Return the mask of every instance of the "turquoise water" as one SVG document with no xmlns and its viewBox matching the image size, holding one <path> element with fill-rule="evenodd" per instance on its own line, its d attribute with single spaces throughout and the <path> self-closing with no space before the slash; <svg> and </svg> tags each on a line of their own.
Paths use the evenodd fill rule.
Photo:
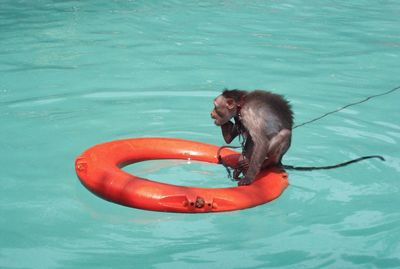
<svg viewBox="0 0 400 269">
<path fill-rule="evenodd" d="M 277 201 L 251 209 L 227 213 L 190 215 L 142 211 L 106 202 L 84 189 L 74 173 L 74 158 L 84 150 L 95 144 L 120 138 L 153 136 L 185 138 L 219 145 L 224 144 L 220 132 L 209 117 L 213 99 L 223 88 L 268 89 L 285 95 L 292 103 L 298 124 L 365 97 L 387 91 L 400 85 L 400 3 L 396 1 L 166 1 L 41 1 L 4 1 L 0 1 L 0 162 L 1 172 L 0 205 L 0 268 L 310 268 L 400 268 L 400 146 L 400 91 L 376 98 L 295 130 L 292 146 L 283 161 L 289 165 L 319 165 L 332 164 L 364 155 L 382 154 L 388 161 L 371 160 L 335 170 L 308 172 L 289 172 L 290 186 Z M 209 186 L 233 186 L 220 166 L 197 163 L 162 161 L 128 166 L 127 170 L 152 179 L 177 184 Z"/>
</svg>

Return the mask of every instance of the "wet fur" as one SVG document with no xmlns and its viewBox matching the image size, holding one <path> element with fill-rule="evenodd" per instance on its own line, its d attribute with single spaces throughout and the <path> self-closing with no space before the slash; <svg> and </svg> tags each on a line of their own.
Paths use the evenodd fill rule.
<svg viewBox="0 0 400 269">
<path fill-rule="evenodd" d="M 290 146 L 291 134 L 293 123 L 293 114 L 290 104 L 280 95 L 265 91 L 258 90 L 249 92 L 238 90 L 225 90 L 222 95 L 226 98 L 232 98 L 239 106 L 236 116 L 241 123 L 240 128 L 247 139 L 242 154 L 242 160 L 245 164 L 239 168 L 236 174 L 244 173 L 244 178 L 239 180 L 239 185 L 245 185 L 250 184 L 261 169 L 268 166 L 280 164 L 282 156 L 284 155 Z M 225 133 L 223 138 L 232 137 Z M 229 143 L 232 139 L 225 139 Z"/>
<path fill-rule="evenodd" d="M 244 96 L 244 104 L 241 110 L 241 115 L 243 123 L 247 130 L 254 128 L 257 128 L 262 134 L 266 134 L 269 138 L 272 136 L 277 134 L 280 130 L 285 129 L 291 130 L 293 125 L 293 115 L 290 104 L 280 95 L 274 94 L 274 93 L 257 90 L 257 91 L 250 92 Z"/>
</svg>

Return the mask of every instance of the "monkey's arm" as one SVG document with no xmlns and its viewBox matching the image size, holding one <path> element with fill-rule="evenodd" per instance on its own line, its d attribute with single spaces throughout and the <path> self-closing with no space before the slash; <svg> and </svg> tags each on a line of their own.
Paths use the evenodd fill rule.
<svg viewBox="0 0 400 269">
<path fill-rule="evenodd" d="M 236 136 L 237 138 L 238 133 L 237 129 L 235 125 L 235 124 L 230 121 L 228 121 L 228 122 L 222 125 L 221 128 L 223 137 L 226 143 L 231 143 Z"/>
<path fill-rule="evenodd" d="M 247 185 L 251 184 L 254 180 L 256 176 L 260 171 L 263 163 L 268 154 L 268 150 L 270 142 L 267 133 L 267 126 L 269 111 L 265 109 L 265 106 L 261 106 L 262 103 L 253 102 L 242 108 L 242 122 L 248 132 L 249 136 L 252 140 L 251 147 L 249 144 L 249 152 L 247 152 L 249 161 L 248 169 L 245 173 L 245 176 L 239 181 L 239 185 Z"/>
<path fill-rule="evenodd" d="M 239 185 L 247 185 L 251 184 L 254 180 L 256 176 L 260 171 L 263 163 L 264 162 L 268 152 L 269 140 L 265 138 L 260 137 L 262 138 L 256 136 L 260 136 L 260 134 L 249 134 L 256 138 L 252 139 L 254 140 L 254 150 L 250 160 L 247 172 L 245 174 L 244 178 L 239 181 Z"/>
</svg>

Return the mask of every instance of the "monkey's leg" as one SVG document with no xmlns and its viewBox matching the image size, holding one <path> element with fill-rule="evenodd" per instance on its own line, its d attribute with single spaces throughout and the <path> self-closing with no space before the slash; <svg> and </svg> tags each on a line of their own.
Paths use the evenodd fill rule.
<svg viewBox="0 0 400 269">
<path fill-rule="evenodd" d="M 291 131 L 287 129 L 283 129 L 276 135 L 271 139 L 268 149 L 267 158 L 265 162 L 263 164 L 263 169 L 267 168 L 267 167 L 276 165 L 280 164 L 282 158 L 290 146 L 291 140 Z"/>
</svg>

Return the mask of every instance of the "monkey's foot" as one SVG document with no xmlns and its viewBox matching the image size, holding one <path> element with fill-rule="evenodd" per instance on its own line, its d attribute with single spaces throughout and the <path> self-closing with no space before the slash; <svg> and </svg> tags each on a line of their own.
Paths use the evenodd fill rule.
<svg viewBox="0 0 400 269">
<path fill-rule="evenodd" d="M 243 177 L 240 176 L 240 175 L 243 171 L 242 169 L 236 168 L 236 170 L 235 168 L 233 172 L 233 176 L 232 180 L 235 181 L 240 181 Z"/>
<path fill-rule="evenodd" d="M 250 185 L 252 182 L 252 180 L 248 179 L 245 177 L 241 179 L 240 179 L 238 183 L 238 186 L 243 186 Z"/>
</svg>

